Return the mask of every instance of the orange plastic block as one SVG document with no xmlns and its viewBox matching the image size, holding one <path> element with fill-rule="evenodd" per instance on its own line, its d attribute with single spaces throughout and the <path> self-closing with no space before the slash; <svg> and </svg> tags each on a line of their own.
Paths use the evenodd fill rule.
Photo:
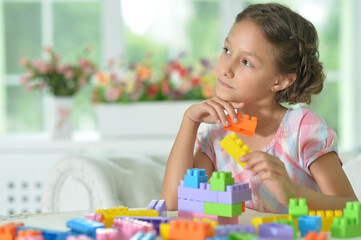
<svg viewBox="0 0 361 240">
<path fill-rule="evenodd" d="M 106 209 L 96 209 L 95 212 L 99 214 L 103 214 L 105 221 L 105 226 L 106 228 L 110 228 L 113 224 L 115 218 L 119 216 L 151 216 L 156 217 L 160 215 L 157 211 L 153 209 L 149 210 L 130 210 L 126 207 L 121 206 L 119 207 L 112 208 Z"/>
<path fill-rule="evenodd" d="M 186 240 L 190 239 L 195 240 L 203 240 L 209 237 L 213 237 L 214 235 L 214 229 L 211 225 L 210 223 L 202 222 L 198 222 L 179 220 L 175 220 L 170 223 L 170 229 L 169 236 L 171 240 Z"/>
<path fill-rule="evenodd" d="M 243 142 L 240 138 L 239 139 L 235 133 L 231 133 L 231 134 L 223 138 L 223 139 L 220 143 L 220 145 L 234 160 L 244 168 L 246 163 L 247 162 L 241 162 L 240 163 L 239 158 L 243 156 L 249 152 L 252 152 L 247 145 L 243 144 Z"/>
<path fill-rule="evenodd" d="M 227 130 L 242 134 L 253 137 L 257 124 L 257 117 L 251 117 L 246 114 L 244 114 L 243 118 L 241 113 L 237 113 L 238 123 L 234 123 L 228 113 L 227 115 L 227 119 L 229 123 L 229 125 L 228 127 L 224 127 L 225 130 Z"/>
<path fill-rule="evenodd" d="M 242 212 L 245 212 L 245 202 L 242 202 Z"/>
<path fill-rule="evenodd" d="M 308 212 L 308 215 L 313 216 L 320 216 L 322 221 L 322 231 L 331 231 L 331 226 L 333 222 L 333 218 L 336 217 L 342 217 L 343 213 L 342 214 L 342 210 L 333 210 L 335 211 L 330 210 L 322 211 L 324 210 L 320 210 L 314 211 L 312 210 Z"/>
<path fill-rule="evenodd" d="M 18 226 L 24 226 L 24 224 L 22 223 L 16 223 L 13 222 L 9 223 L 0 227 L 0 240 L 14 240 L 16 235 L 16 230 Z"/>
<path fill-rule="evenodd" d="M 304 239 L 305 240 L 326 240 L 328 239 L 327 236 L 326 232 L 323 232 L 317 233 L 313 231 L 309 231 L 306 235 Z"/>
<path fill-rule="evenodd" d="M 30 239 L 28 237 L 34 236 L 41 236 L 42 234 L 42 232 L 37 230 L 29 229 L 25 230 L 19 230 L 16 238 L 14 239 L 17 240 L 22 239 L 22 238 L 26 237 L 28 238 L 26 239 Z"/>
</svg>

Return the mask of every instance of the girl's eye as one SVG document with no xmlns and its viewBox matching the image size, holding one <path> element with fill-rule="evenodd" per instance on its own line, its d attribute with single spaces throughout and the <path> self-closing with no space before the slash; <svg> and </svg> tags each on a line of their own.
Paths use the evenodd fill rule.
<svg viewBox="0 0 361 240">
<path fill-rule="evenodd" d="M 223 48 L 224 52 L 229 55 L 230 54 L 230 50 L 228 48 L 224 47 Z"/>
<path fill-rule="evenodd" d="M 253 66 L 248 60 L 244 60 L 242 61 L 245 66 L 253 67 L 251 66 Z"/>
</svg>

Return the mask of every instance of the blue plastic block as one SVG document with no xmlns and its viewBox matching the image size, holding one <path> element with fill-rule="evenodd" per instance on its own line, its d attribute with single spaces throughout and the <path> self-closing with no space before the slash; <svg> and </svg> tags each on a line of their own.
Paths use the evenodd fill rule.
<svg viewBox="0 0 361 240">
<path fill-rule="evenodd" d="M 201 169 L 196 168 L 192 169 L 187 169 L 187 173 L 184 177 L 184 186 L 187 187 L 195 188 L 199 188 L 199 184 L 202 182 L 206 182 L 208 181 L 208 177 L 205 173 L 205 169 Z"/>
<path fill-rule="evenodd" d="M 258 226 L 259 232 L 259 237 L 262 238 L 281 239 L 287 239 L 292 240 L 294 237 L 294 229 L 290 226 L 282 224 L 276 223 L 263 223 L 265 224 L 261 224 Z"/>
<path fill-rule="evenodd" d="M 89 236 L 95 239 L 96 237 L 96 229 L 99 228 L 103 228 L 106 226 L 102 223 L 97 222 L 86 218 L 80 217 L 79 218 L 75 218 L 70 220 L 66 222 L 66 226 L 76 233 L 84 234 Z"/>
<path fill-rule="evenodd" d="M 256 234 L 256 231 L 254 226 L 252 225 L 232 224 L 228 224 L 230 225 L 219 225 L 214 227 L 215 231 L 215 235 L 219 236 L 220 237 L 226 237 L 228 236 L 230 232 L 246 232 L 254 234 Z"/>
<path fill-rule="evenodd" d="M 217 237 L 207 238 L 205 239 L 207 240 L 229 240 L 229 237 L 223 237 L 215 236 Z"/>
<path fill-rule="evenodd" d="M 156 230 L 158 237 L 159 235 L 159 227 L 161 223 L 169 223 L 171 219 L 170 218 L 162 217 L 145 217 L 129 216 L 125 216 L 123 217 L 118 217 L 115 219 L 122 218 L 129 218 L 136 219 L 142 221 L 148 222 L 153 224 L 154 228 Z"/>
<path fill-rule="evenodd" d="M 20 226 L 16 228 L 17 233 L 19 230 L 34 230 L 41 231 L 43 236 L 45 240 L 66 240 L 67 236 L 68 236 L 72 233 L 68 231 L 60 231 L 44 229 L 35 227 L 27 226 Z"/>
<path fill-rule="evenodd" d="M 155 238 L 154 233 L 150 232 L 146 233 L 144 233 L 140 231 L 137 232 L 137 233 L 130 238 L 130 240 L 154 240 Z"/>
<path fill-rule="evenodd" d="M 306 215 L 298 218 L 298 226 L 299 230 L 301 233 L 301 237 L 303 237 L 308 233 L 306 232 L 311 231 L 320 232 L 320 231 L 322 227 L 322 218 L 319 216 L 310 216 Z"/>
</svg>

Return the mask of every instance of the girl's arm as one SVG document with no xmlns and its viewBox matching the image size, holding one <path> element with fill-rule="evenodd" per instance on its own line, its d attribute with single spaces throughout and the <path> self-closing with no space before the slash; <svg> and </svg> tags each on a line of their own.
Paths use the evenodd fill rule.
<svg viewBox="0 0 361 240">
<path fill-rule="evenodd" d="M 320 157 L 309 166 L 310 170 L 312 174 L 315 178 L 321 192 L 319 193 L 304 187 L 298 186 L 297 197 L 302 198 L 306 198 L 308 205 L 309 209 L 320 210 L 326 210 L 341 209 L 341 210 L 345 208 L 346 202 L 351 201 L 358 201 L 358 200 L 347 177 L 342 168 L 338 158 L 334 152 L 330 152 Z"/>
</svg>

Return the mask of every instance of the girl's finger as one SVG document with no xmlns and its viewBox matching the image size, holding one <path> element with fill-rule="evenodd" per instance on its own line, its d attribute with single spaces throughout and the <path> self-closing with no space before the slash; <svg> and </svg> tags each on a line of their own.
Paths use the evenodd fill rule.
<svg viewBox="0 0 361 240">
<path fill-rule="evenodd" d="M 232 103 L 224 101 L 224 100 L 218 98 L 214 98 L 213 100 L 223 106 L 224 108 L 230 116 L 233 122 L 236 123 L 238 122 L 238 117 L 237 119 L 236 111 L 232 104 Z"/>
<path fill-rule="evenodd" d="M 220 124 L 221 122 L 221 121 L 215 108 L 210 105 L 207 103 L 203 105 L 205 106 L 204 107 L 209 114 L 213 117 L 216 123 Z"/>
<path fill-rule="evenodd" d="M 226 114 L 224 112 L 224 106 L 215 101 L 211 100 L 206 102 L 208 103 L 207 104 L 214 108 L 217 113 L 217 114 L 219 118 L 222 122 L 224 126 L 229 126 L 228 119 L 227 121 Z"/>
</svg>

